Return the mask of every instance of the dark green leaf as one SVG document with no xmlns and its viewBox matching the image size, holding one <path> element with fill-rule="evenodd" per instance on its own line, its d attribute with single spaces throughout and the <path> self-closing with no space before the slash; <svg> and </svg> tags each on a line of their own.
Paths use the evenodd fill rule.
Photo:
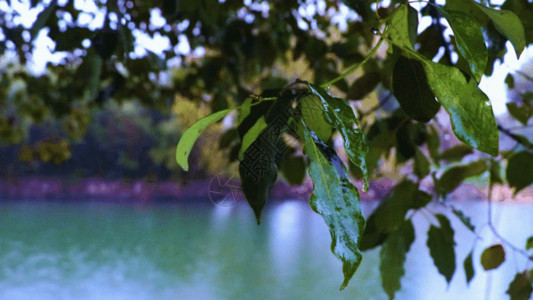
<svg viewBox="0 0 533 300">
<path fill-rule="evenodd" d="M 390 299 L 393 299 L 395 292 L 401 288 L 401 279 L 405 272 L 404 266 L 406 255 L 415 239 L 415 234 L 413 226 L 410 220 L 407 220 L 399 227 L 397 231 L 392 232 L 387 238 L 383 244 L 380 251 L 380 272 L 383 288 L 388 295 Z"/>
<path fill-rule="evenodd" d="M 181 137 L 177 146 L 176 153 L 176 160 L 178 164 L 186 171 L 188 171 L 188 158 L 194 144 L 198 137 L 205 128 L 209 125 L 221 119 L 227 115 L 231 110 L 227 109 L 207 116 L 201 119 L 191 126 Z"/>
<path fill-rule="evenodd" d="M 533 236 L 529 237 L 526 243 L 526 250 L 533 249 Z"/>
<path fill-rule="evenodd" d="M 456 210 L 458 209 L 453 208 L 452 211 L 468 229 L 475 233 L 475 227 L 472 223 L 470 217 L 466 216 L 461 210 Z"/>
<path fill-rule="evenodd" d="M 343 263 L 344 280 L 341 286 L 341 290 L 345 288 L 360 264 L 362 257 L 358 245 L 365 226 L 365 221 L 360 208 L 359 195 L 357 190 L 350 181 L 343 163 L 334 151 L 318 139 L 314 132 L 304 129 L 304 152 L 310 160 L 308 172 L 313 181 L 314 189 L 310 199 L 311 208 L 323 217 L 330 231 L 332 240 L 331 247 L 332 251 Z"/>
<path fill-rule="evenodd" d="M 514 77 L 513 78 L 512 74 L 508 74 L 505 79 L 505 83 L 507 84 L 508 89 L 514 89 L 515 84 Z"/>
<path fill-rule="evenodd" d="M 56 9 L 56 5 L 57 5 L 55 1 L 53 1 L 38 15 L 36 20 L 34 24 L 32 26 L 30 32 L 33 40 L 34 39 L 36 38 L 39 32 L 46 24 L 48 20 L 53 13 Z"/>
<path fill-rule="evenodd" d="M 419 60 L 411 59 L 404 56 L 400 56 L 393 70 L 393 88 L 394 94 L 403 110 L 414 119 L 419 121 L 426 122 L 433 118 L 440 108 L 440 104 L 435 100 L 435 96 L 429 86 L 427 80 L 426 74 L 422 64 Z"/>
<path fill-rule="evenodd" d="M 498 132 L 491 104 L 488 98 L 478 87 L 475 82 L 466 78 L 461 71 L 457 68 L 435 63 L 426 60 L 424 66 L 430 87 L 439 101 L 450 115 L 453 131 L 458 138 L 465 143 L 481 151 L 485 152 L 494 156 L 498 155 L 498 148 L 499 141 Z"/>
<path fill-rule="evenodd" d="M 363 131 L 359 128 L 354 128 L 354 124 L 359 123 L 353 112 L 352 108 L 344 101 L 340 99 L 332 97 L 328 92 L 319 86 L 311 84 L 309 84 L 309 87 L 312 92 L 320 98 L 324 112 L 326 121 L 340 133 L 344 141 L 344 148 L 351 162 L 361 169 L 365 183 L 365 191 L 368 184 L 368 172 L 365 157 L 368 151 L 368 148 Z"/>
<path fill-rule="evenodd" d="M 533 291 L 533 287 L 532 283 L 528 277 L 526 270 L 522 273 L 517 273 L 514 278 L 506 292 L 511 298 L 511 300 L 526 300 L 530 299 Z"/>
<path fill-rule="evenodd" d="M 438 186 L 439 193 L 446 194 L 452 191 L 467 178 L 480 175 L 487 170 L 487 166 L 485 162 L 481 160 L 474 162 L 466 165 L 453 167 L 445 171 L 444 173 L 437 182 Z"/>
<path fill-rule="evenodd" d="M 460 161 L 461 161 L 463 157 L 473 152 L 473 148 L 467 145 L 461 144 L 456 146 L 455 146 L 444 151 L 440 156 L 440 158 L 449 162 Z"/>
<path fill-rule="evenodd" d="M 506 171 L 506 175 L 509 186 L 515 188 L 514 194 L 516 195 L 522 189 L 533 183 L 533 154 L 529 152 L 524 151 L 515 154 L 509 158 L 507 167 Z"/>
<path fill-rule="evenodd" d="M 294 151 L 287 151 L 284 156 L 281 162 L 280 170 L 287 182 L 292 185 L 298 185 L 302 184 L 305 178 L 306 165 L 303 157 L 294 155 Z"/>
<path fill-rule="evenodd" d="M 471 16 L 461 11 L 456 11 L 438 7 L 439 10 L 442 16 L 446 18 L 453 30 L 457 47 L 461 55 L 465 58 L 476 81 L 480 82 L 486 66 L 488 57 L 488 52 L 479 23 Z"/>
<path fill-rule="evenodd" d="M 415 156 L 414 166 L 414 170 L 415 176 L 416 174 L 418 178 L 423 178 L 429 174 L 430 170 L 430 166 L 429 161 L 423 153 L 418 149 L 416 149 Z"/>
<path fill-rule="evenodd" d="M 492 270 L 498 268 L 505 260 L 505 252 L 503 247 L 501 244 L 497 244 L 489 247 L 484 250 L 481 256 L 481 264 L 485 270 Z"/>
<path fill-rule="evenodd" d="M 360 77 L 352 84 L 348 93 L 347 98 L 355 100 L 360 100 L 364 98 L 367 94 L 373 91 L 381 80 L 381 73 L 374 71 L 366 72 Z"/>
<path fill-rule="evenodd" d="M 449 220 L 443 214 L 438 214 L 436 215 L 441 227 L 431 226 L 428 232 L 428 236 L 427 245 L 434 263 L 438 270 L 446 279 L 449 284 L 456 268 L 454 245 L 455 246 L 453 229 L 450 225 Z"/>
<path fill-rule="evenodd" d="M 491 164 L 489 172 L 490 172 L 490 183 L 494 185 L 495 184 L 501 184 L 503 183 L 503 179 L 501 177 L 501 167 L 499 162 L 496 162 L 492 161 Z"/>
<path fill-rule="evenodd" d="M 328 141 L 331 135 L 332 131 L 331 125 L 327 123 L 324 119 L 322 104 L 320 99 L 314 94 L 310 94 L 310 95 L 303 97 L 300 101 L 302 116 L 302 118 L 310 130 L 314 131 L 321 141 Z"/>
<path fill-rule="evenodd" d="M 520 20 L 513 12 L 505 10 L 497 10 L 483 6 L 483 5 L 476 3 L 479 8 L 493 21 L 495 26 L 497 30 L 509 40 L 512 44 L 515 50 L 517 57 L 519 57 L 526 45 L 525 32 L 524 28 Z"/>
<path fill-rule="evenodd" d="M 431 158 L 435 164 L 439 165 L 439 160 L 440 156 L 439 154 L 440 142 L 440 138 L 439 134 L 435 128 L 431 124 L 429 127 L 429 131 L 427 137 L 427 147 Z"/>
<path fill-rule="evenodd" d="M 473 252 L 471 251 L 467 257 L 465 259 L 463 265 L 465 273 L 466 279 L 468 285 L 473 278 L 475 273 L 473 266 Z"/>
<path fill-rule="evenodd" d="M 528 122 L 529 118 L 531 117 L 533 113 L 533 109 L 529 106 L 525 105 L 521 107 L 519 106 L 515 103 L 506 103 L 506 105 L 511 116 L 517 120 L 525 126 Z"/>
</svg>

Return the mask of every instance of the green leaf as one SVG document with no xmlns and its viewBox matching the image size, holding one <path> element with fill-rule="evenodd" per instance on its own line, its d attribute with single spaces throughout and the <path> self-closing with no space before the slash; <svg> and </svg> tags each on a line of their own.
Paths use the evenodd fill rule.
<svg viewBox="0 0 533 300">
<path fill-rule="evenodd" d="M 439 160 L 440 156 L 439 154 L 440 142 L 440 138 L 439 134 L 435 128 L 434 126 L 430 125 L 429 127 L 429 131 L 427 137 L 427 147 L 431 158 L 435 164 L 439 165 Z"/>
<path fill-rule="evenodd" d="M 475 227 L 472 223 L 470 217 L 466 216 L 461 210 L 458 210 L 454 208 L 452 208 L 452 211 L 469 230 L 475 233 Z"/>
<path fill-rule="evenodd" d="M 515 188 L 514 195 L 524 188 L 533 183 L 533 153 L 523 151 L 515 154 L 509 158 L 506 171 L 506 177 L 510 187 Z"/>
<path fill-rule="evenodd" d="M 237 125 L 240 125 L 243 121 L 245 119 L 250 115 L 251 110 L 252 98 L 247 98 L 243 103 L 241 106 L 240 112 L 238 116 L 237 123 Z"/>
<path fill-rule="evenodd" d="M 437 186 L 438 191 L 442 194 L 446 194 L 452 191 L 467 178 L 477 176 L 481 174 L 487 170 L 487 166 L 483 159 L 466 165 L 453 167 L 445 171 L 438 181 Z"/>
<path fill-rule="evenodd" d="M 332 97 L 326 90 L 317 85 L 309 84 L 310 90 L 321 100 L 325 118 L 327 122 L 337 130 L 341 135 L 344 141 L 344 148 L 351 162 L 355 165 L 360 168 L 363 174 L 364 184 L 363 190 L 366 191 L 368 184 L 368 170 L 366 164 L 366 155 L 368 151 L 368 146 L 365 139 L 364 132 L 359 128 L 354 128 L 354 123 L 357 124 L 358 120 L 354 114 L 352 108 L 344 101 L 340 99 Z"/>
<path fill-rule="evenodd" d="M 473 266 L 473 252 L 471 251 L 467 257 L 465 259 L 463 265 L 465 273 L 466 279 L 468 285 L 473 278 L 475 273 Z"/>
<path fill-rule="evenodd" d="M 413 30 L 415 22 L 413 19 L 414 15 L 410 10 L 414 10 L 410 6 L 405 4 L 400 4 L 388 18 L 389 28 L 387 32 L 386 38 L 391 42 L 397 46 L 401 48 L 408 48 L 414 51 L 413 34 Z M 416 22 L 417 25 L 417 19 Z"/>
<path fill-rule="evenodd" d="M 532 115 L 533 113 L 533 109 L 529 106 L 525 105 L 521 107 L 519 106 L 515 103 L 506 103 L 506 105 L 511 116 L 517 120 L 525 126 L 527 125 L 529 119 Z"/>
<path fill-rule="evenodd" d="M 514 89 L 515 83 L 515 82 L 514 78 L 512 74 L 508 74 L 505 79 L 505 82 L 509 90 L 510 89 Z"/>
<path fill-rule="evenodd" d="M 502 245 L 500 244 L 496 244 L 489 247 L 484 250 L 481 256 L 481 264 L 485 270 L 492 270 L 498 268 L 505 260 L 505 251 Z"/>
<path fill-rule="evenodd" d="M 289 152 L 287 151 L 284 156 L 281 162 L 280 170 L 283 176 L 289 184 L 294 185 L 298 185 L 302 184 L 305 178 L 306 164 L 304 158 L 301 156 L 295 156 L 293 151 Z"/>
<path fill-rule="evenodd" d="M 455 146 L 448 149 L 442 152 L 443 153 L 439 156 L 443 160 L 449 161 L 447 162 L 461 161 L 463 157 L 473 152 L 473 148 L 467 145 L 461 144 L 456 146 Z"/>
<path fill-rule="evenodd" d="M 479 23 L 472 16 L 460 11 L 449 10 L 438 6 L 437 7 L 442 16 L 446 18 L 453 30 L 457 47 L 461 55 L 465 58 L 476 81 L 480 82 L 485 70 L 488 58 L 488 52 Z"/>
<path fill-rule="evenodd" d="M 56 7 L 57 4 L 55 2 L 51 2 L 43 11 L 39 13 L 35 22 L 32 26 L 30 30 L 31 35 L 32 39 L 36 38 L 39 32 L 46 24 L 48 20 L 53 13 L 57 8 Z"/>
<path fill-rule="evenodd" d="M 243 160 L 245 151 L 249 148 L 250 145 L 256 140 L 259 135 L 267 126 L 264 116 L 259 118 L 256 122 L 245 134 L 242 140 L 241 148 L 240 149 L 238 154 L 239 160 Z"/>
<path fill-rule="evenodd" d="M 176 160 L 178 164 L 186 171 L 188 171 L 188 158 L 194 144 L 197 139 L 203 130 L 209 125 L 220 120 L 226 116 L 232 109 L 227 109 L 207 116 L 201 119 L 194 124 L 188 129 L 185 132 L 180 139 L 177 146 L 176 153 Z"/>
<path fill-rule="evenodd" d="M 363 99 L 366 95 L 373 91 L 380 82 L 381 82 L 382 78 L 381 73 L 376 71 L 369 71 L 364 73 L 361 77 L 357 78 L 355 82 L 351 85 L 347 95 L 347 99 L 359 100 Z"/>
<path fill-rule="evenodd" d="M 533 236 L 529 237 L 526 243 L 526 250 L 533 249 Z"/>
<path fill-rule="evenodd" d="M 300 99 L 300 102 L 302 114 L 302 118 L 309 129 L 315 132 L 319 139 L 323 141 L 328 141 L 330 137 L 332 132 L 332 128 L 330 124 L 328 124 L 324 118 L 322 104 L 320 99 L 314 94 L 310 94 Z"/>
<path fill-rule="evenodd" d="M 497 10 L 483 6 L 483 5 L 476 3 L 476 4 L 493 22 L 497 30 L 509 40 L 512 44 L 515 50 L 517 57 L 519 57 L 526 45 L 525 32 L 524 28 L 520 20 L 513 12 L 505 10 Z"/>
<path fill-rule="evenodd" d="M 510 284 L 506 292 L 511 298 L 511 300 L 527 300 L 531 297 L 533 290 L 533 286 L 528 276 L 527 271 L 516 274 L 513 280 Z"/>
<path fill-rule="evenodd" d="M 435 100 L 435 96 L 429 86 L 427 80 L 423 65 L 419 60 L 411 59 L 400 55 L 393 70 L 393 88 L 394 94 L 401 107 L 409 116 L 418 121 L 427 122 L 433 118 L 440 108 L 440 104 Z"/>
<path fill-rule="evenodd" d="M 448 219 L 443 214 L 435 214 L 440 224 L 441 227 L 431 226 L 428 232 L 428 236 L 427 245 L 434 263 L 438 270 L 446 279 L 449 284 L 456 268 L 454 245 L 455 247 L 454 236 L 454 232 Z"/>
<path fill-rule="evenodd" d="M 364 231 L 365 221 L 360 208 L 359 195 L 357 190 L 350 181 L 344 165 L 336 153 L 326 145 L 311 131 L 304 129 L 304 152 L 310 160 L 308 172 L 313 181 L 314 188 L 310 200 L 310 204 L 313 210 L 321 215 L 329 228 L 332 240 L 331 247 L 333 254 L 343 262 L 343 268 L 344 280 L 340 288 L 341 290 L 345 288 L 360 264 L 362 256 L 358 247 L 359 240 Z"/>
<path fill-rule="evenodd" d="M 429 161 L 423 153 L 417 148 L 415 153 L 414 168 L 414 172 L 417 177 L 421 179 L 428 175 L 430 171 L 430 166 Z"/>
<path fill-rule="evenodd" d="M 498 155 L 498 146 L 499 142 L 498 131 L 491 104 L 488 98 L 478 87 L 473 80 L 468 80 L 459 69 L 425 60 L 424 68 L 428 77 L 428 81 L 431 88 L 438 100 L 450 115 L 453 131 L 458 138 L 465 143 L 479 150 L 494 156 Z"/>
<path fill-rule="evenodd" d="M 401 279 L 405 273 L 404 265 L 406 257 L 406 255 L 415 239 L 415 235 L 414 228 L 410 220 L 406 220 L 400 227 L 400 228 L 389 235 L 383 244 L 380 251 L 380 272 L 383 289 L 388 295 L 390 299 L 393 299 L 395 292 L 401 288 Z"/>
</svg>

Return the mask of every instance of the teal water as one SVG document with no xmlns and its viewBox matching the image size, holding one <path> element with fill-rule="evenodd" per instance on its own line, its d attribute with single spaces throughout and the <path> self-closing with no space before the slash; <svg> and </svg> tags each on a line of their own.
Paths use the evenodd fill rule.
<svg viewBox="0 0 533 300">
<path fill-rule="evenodd" d="M 257 226 L 250 209 L 244 204 L 229 208 L 210 205 L 178 206 L 130 206 L 106 204 L 76 204 L 16 203 L 0 204 L 0 299 L 388 299 L 380 287 L 379 266 L 379 250 L 366 251 L 362 265 L 346 290 L 338 291 L 342 278 L 341 263 L 331 254 L 329 233 L 321 218 L 312 211 L 305 202 L 291 201 L 272 205 L 266 209 L 261 226 Z M 478 239 L 452 216 L 452 224 L 456 230 L 457 270 L 449 287 L 433 265 L 426 246 L 426 232 L 431 221 L 427 214 L 419 213 L 414 216 L 417 238 L 406 258 L 406 273 L 396 299 L 506 299 L 505 291 L 515 272 L 524 269 L 525 259 L 509 250 L 505 264 L 493 272 L 482 271 L 479 261 L 475 263 L 476 275 L 468 288 L 461 264 L 476 240 L 475 256 L 477 261 L 483 248 L 497 241 L 483 224 L 486 219 L 486 203 L 467 202 L 457 206 L 473 217 L 473 222 L 479 226 L 480 237 Z M 522 248 L 528 236 L 533 235 L 533 205 L 513 204 L 494 205 L 495 223 L 501 233 Z M 370 212 L 372 204 L 364 204 L 363 209 Z"/>
</svg>

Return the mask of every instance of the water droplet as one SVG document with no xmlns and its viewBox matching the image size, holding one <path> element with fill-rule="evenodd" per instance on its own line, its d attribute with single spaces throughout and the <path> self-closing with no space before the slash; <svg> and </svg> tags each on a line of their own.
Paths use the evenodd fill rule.
<svg viewBox="0 0 533 300">
<path fill-rule="evenodd" d="M 379 30 L 373 27 L 371 30 L 371 32 L 375 35 L 379 35 L 380 34 Z"/>
</svg>

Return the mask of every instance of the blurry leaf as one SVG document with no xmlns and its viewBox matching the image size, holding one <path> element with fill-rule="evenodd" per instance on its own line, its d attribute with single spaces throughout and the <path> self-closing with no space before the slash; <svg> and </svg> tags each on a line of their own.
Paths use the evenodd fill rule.
<svg viewBox="0 0 533 300">
<path fill-rule="evenodd" d="M 472 223 L 470 217 L 466 216 L 461 210 L 456 210 L 458 209 L 453 208 L 452 211 L 468 229 L 475 233 L 475 227 Z"/>
<path fill-rule="evenodd" d="M 509 286 L 506 292 L 511 298 L 511 300 L 527 300 L 531 297 L 533 290 L 533 286 L 530 280 L 526 271 L 522 273 L 517 273 L 512 281 Z"/>
<path fill-rule="evenodd" d="M 239 136 L 238 137 L 238 132 L 236 128 L 231 128 L 222 134 L 219 141 L 219 147 L 220 149 L 224 149 L 230 147 L 234 142 L 238 140 Z"/>
<path fill-rule="evenodd" d="M 51 15 L 53 14 L 56 9 L 56 1 L 52 1 L 45 7 L 43 11 L 41 11 L 37 17 L 36 21 L 33 24 L 30 30 L 31 35 L 32 39 L 36 38 L 39 32 L 46 24 Z"/>
<path fill-rule="evenodd" d="M 515 154 L 509 158 L 506 171 L 506 175 L 509 186 L 515 188 L 514 195 L 524 188 L 533 183 L 533 154 L 526 151 L 515 153 Z"/>
<path fill-rule="evenodd" d="M 501 177 L 501 166 L 499 162 L 496 162 L 492 161 L 491 163 L 489 173 L 490 171 L 490 184 L 501 184 L 503 183 L 503 179 Z"/>
<path fill-rule="evenodd" d="M 473 278 L 475 273 L 473 266 L 473 252 L 471 251 L 467 257 L 465 259 L 463 265 L 465 273 L 466 279 L 468 285 Z"/>
<path fill-rule="evenodd" d="M 306 166 L 304 158 L 301 156 L 296 156 L 292 153 L 286 152 L 281 163 L 280 170 L 287 182 L 292 185 L 301 185 L 304 181 L 306 174 Z"/>
<path fill-rule="evenodd" d="M 505 83 L 507 84 L 508 89 L 514 89 L 515 84 L 514 77 L 513 78 L 512 74 L 508 74 L 505 79 Z"/>
<path fill-rule="evenodd" d="M 533 113 L 533 109 L 529 106 L 523 105 L 525 106 L 520 107 L 515 103 L 506 103 L 506 105 L 511 116 L 517 120 L 525 126 L 527 125 L 529 119 L 532 115 Z"/>
<path fill-rule="evenodd" d="M 316 133 L 319 139 L 323 141 L 328 141 L 331 135 L 332 131 L 332 127 L 324 118 L 321 100 L 314 94 L 310 94 L 310 95 L 303 97 L 300 101 L 302 116 L 303 120 L 310 130 Z"/>
<path fill-rule="evenodd" d="M 440 142 L 440 138 L 439 134 L 435 128 L 431 124 L 429 127 L 429 132 L 427 138 L 427 146 L 430 156 L 434 163 L 438 165 L 440 156 L 439 154 Z"/>
<path fill-rule="evenodd" d="M 371 71 L 373 72 L 366 72 L 354 82 L 351 86 L 349 92 L 348 90 L 347 98 L 355 100 L 360 100 L 364 98 L 368 94 L 373 91 L 376 87 L 381 81 L 381 74 L 378 72 Z"/>
<path fill-rule="evenodd" d="M 427 122 L 433 118 L 440 108 L 440 104 L 435 100 L 435 96 L 428 85 L 426 74 L 421 62 L 418 60 L 408 58 L 404 56 L 400 56 L 393 70 L 393 88 L 394 94 L 403 110 L 411 117 L 418 121 Z"/>
<path fill-rule="evenodd" d="M 453 167 L 445 171 L 442 176 L 438 179 L 437 188 L 441 194 L 446 194 L 454 190 L 458 186 L 467 178 L 480 175 L 487 170 L 487 166 L 483 159 L 466 165 L 459 166 Z"/>
<path fill-rule="evenodd" d="M 380 252 L 380 274 L 383 288 L 391 300 L 392 298 L 393 300 L 395 292 L 401 288 L 401 279 L 405 273 L 404 265 L 406 257 L 406 255 L 415 239 L 415 234 L 413 226 L 410 220 L 406 220 L 398 229 L 390 234 L 382 245 Z"/>
<path fill-rule="evenodd" d="M 340 99 L 332 97 L 328 92 L 319 86 L 311 84 L 309 84 L 310 91 L 319 97 L 322 103 L 322 108 L 324 112 L 325 120 L 339 132 L 344 141 L 344 148 L 351 162 L 362 170 L 364 182 L 364 187 L 365 192 L 368 185 L 368 172 L 365 157 L 368 151 L 368 146 L 365 139 L 364 132 L 359 128 L 354 128 L 354 123 L 357 124 L 358 120 L 354 114 L 352 108 L 344 101 Z"/>
<path fill-rule="evenodd" d="M 526 250 L 533 249 L 533 236 L 532 236 L 528 238 L 526 244 Z"/>
<path fill-rule="evenodd" d="M 428 232 L 428 236 L 427 245 L 434 263 L 438 270 L 446 279 L 449 284 L 456 268 L 454 245 L 455 247 L 454 236 L 454 232 L 448 219 L 443 214 L 436 214 L 435 216 L 438 220 L 440 224 L 440 228 L 433 225 L 432 224 Z"/>
<path fill-rule="evenodd" d="M 436 24 L 432 24 L 425 29 L 418 37 L 418 42 L 420 45 L 418 52 L 425 57 L 429 59 L 433 59 L 439 51 L 441 44 L 439 40 L 439 36 L 438 27 Z"/>
<path fill-rule="evenodd" d="M 489 247 L 484 250 L 481 256 L 481 264 L 485 270 L 490 270 L 498 268 L 505 260 L 505 252 L 503 247 L 501 244 L 497 244 Z"/>
<path fill-rule="evenodd" d="M 453 30 L 457 47 L 461 55 L 465 58 L 469 65 L 471 71 L 477 82 L 480 82 L 486 66 L 488 57 L 487 49 L 479 23 L 471 16 L 461 11 L 448 10 L 437 6 L 438 9 L 442 16 L 446 18 Z"/>
<path fill-rule="evenodd" d="M 245 134 L 242 140 L 241 148 L 240 148 L 238 156 L 239 160 L 243 160 L 244 156 L 244 154 L 249 147 L 257 138 L 261 133 L 267 126 L 266 122 L 264 117 L 260 117 L 257 121 Z"/>
<path fill-rule="evenodd" d="M 313 132 L 304 129 L 304 152 L 310 160 L 309 174 L 313 181 L 314 188 L 310 200 L 311 208 L 323 217 L 330 231 L 332 240 L 331 247 L 332 251 L 343 263 L 344 280 L 341 286 L 341 290 L 345 288 L 360 264 L 362 256 L 358 247 L 359 241 L 365 227 L 365 221 L 360 208 L 358 191 L 351 183 L 343 163 L 335 152 L 319 140 Z"/>
<path fill-rule="evenodd" d="M 424 154 L 418 149 L 416 149 L 415 155 L 414 168 L 414 172 L 417 177 L 421 179 L 428 175 L 430 171 L 430 165 L 428 160 Z"/>
<path fill-rule="evenodd" d="M 245 118 L 249 115 L 251 110 L 252 98 L 246 98 L 246 99 L 241 106 L 237 121 L 237 125 L 240 125 Z"/>
<path fill-rule="evenodd" d="M 466 78 L 459 69 L 429 61 L 424 61 L 424 66 L 430 87 L 435 94 L 438 100 L 450 115 L 453 131 L 458 138 L 465 143 L 479 150 L 494 156 L 498 155 L 499 142 L 498 131 L 491 104 L 488 98 L 478 87 L 475 82 Z"/>
<path fill-rule="evenodd" d="M 483 5 L 476 3 L 476 4 L 494 23 L 494 25 L 498 31 L 508 39 L 512 44 L 515 50 L 517 57 L 519 57 L 526 45 L 525 34 L 524 28 L 520 20 L 513 12 L 505 10 L 497 10 L 483 6 Z"/>
<path fill-rule="evenodd" d="M 461 144 L 450 148 L 446 150 L 441 153 L 440 158 L 449 162 L 460 161 L 467 155 L 472 153 L 473 152 L 473 148 L 467 145 Z"/>
<path fill-rule="evenodd" d="M 227 109 L 207 116 L 201 119 L 194 124 L 188 129 L 185 132 L 180 139 L 176 149 L 176 160 L 178 164 L 186 171 L 188 171 L 188 158 L 194 144 L 201 132 L 209 125 L 213 123 L 218 121 L 226 116 L 231 110 Z"/>
<path fill-rule="evenodd" d="M 414 50 L 414 46 L 412 40 L 413 24 L 413 20 L 410 25 L 409 18 L 410 11 L 412 8 L 406 4 L 402 4 L 395 9 L 395 10 L 388 18 L 390 28 L 386 37 L 392 43 L 401 48 L 405 47 Z"/>
</svg>

